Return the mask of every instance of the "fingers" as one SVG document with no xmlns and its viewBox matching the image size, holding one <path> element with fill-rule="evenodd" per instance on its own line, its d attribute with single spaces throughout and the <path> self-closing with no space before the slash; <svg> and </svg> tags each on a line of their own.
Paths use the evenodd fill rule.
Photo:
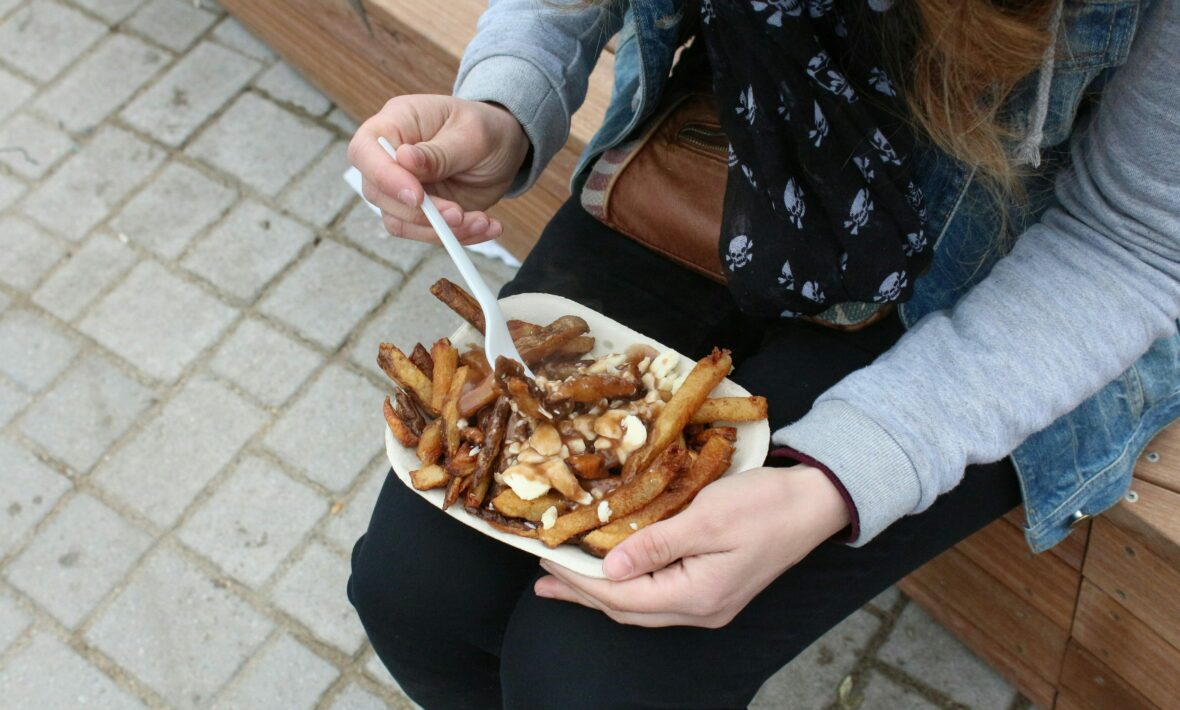
<svg viewBox="0 0 1180 710">
<path fill-rule="evenodd" d="M 603 561 L 603 571 L 609 579 L 616 580 L 630 579 L 662 569 L 682 558 L 695 553 L 717 551 L 717 538 L 709 539 L 708 528 L 704 523 L 702 515 L 691 505 L 679 514 L 644 528 L 631 535 L 609 553 Z"/>
<path fill-rule="evenodd" d="M 691 625 L 695 621 L 680 614 L 664 612 L 652 613 L 639 613 L 610 609 L 594 598 L 567 584 L 555 576 L 547 576 L 538 580 L 534 586 L 539 596 L 578 604 L 601 612 L 618 623 L 654 628 L 678 625 Z"/>
<path fill-rule="evenodd" d="M 463 213 L 453 206 L 441 211 L 444 218 L 459 241 L 464 244 L 474 244 L 496 238 L 502 234 L 502 224 L 497 220 L 491 219 L 481 212 L 473 212 Z M 382 220 L 386 230 L 394 236 L 438 245 L 439 240 L 433 228 L 423 219 L 424 224 L 406 220 L 387 212 L 382 212 Z"/>
<path fill-rule="evenodd" d="M 573 572 L 559 565 L 544 561 L 540 565 L 558 580 L 591 600 L 596 607 L 608 612 L 654 614 L 670 612 L 679 614 L 689 610 L 681 605 L 689 600 L 680 600 L 682 590 L 688 588 L 682 568 L 677 566 L 660 575 L 647 575 L 621 582 L 590 578 Z"/>
</svg>

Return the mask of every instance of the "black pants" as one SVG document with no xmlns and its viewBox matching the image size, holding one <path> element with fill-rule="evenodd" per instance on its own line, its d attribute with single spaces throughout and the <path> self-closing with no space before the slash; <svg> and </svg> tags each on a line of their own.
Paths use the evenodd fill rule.
<svg viewBox="0 0 1180 710">
<path fill-rule="evenodd" d="M 595 610 L 534 596 L 531 583 L 541 574 L 535 558 L 448 519 L 390 475 L 382 490 L 367 533 L 356 543 L 348 592 L 376 651 L 409 696 L 426 708 L 496 708 L 745 707 L 766 679 L 825 632 L 897 580 L 1020 503 L 1017 479 L 1007 462 L 969 468 L 961 485 L 921 514 L 902 519 L 862 548 L 827 542 L 761 592 L 728 626 L 717 630 L 681 627 L 650 629 L 616 624 Z M 560 294 L 585 304 L 696 358 L 716 345 L 734 350 L 734 380 L 769 399 L 772 430 L 803 416 L 815 398 L 849 372 L 868 364 L 902 334 L 895 317 L 857 333 L 843 333 L 796 321 L 783 321 L 768 327 L 742 319 L 725 288 L 670 263 L 603 226 L 571 201 L 558 213 L 504 295 L 532 291 Z"/>
</svg>

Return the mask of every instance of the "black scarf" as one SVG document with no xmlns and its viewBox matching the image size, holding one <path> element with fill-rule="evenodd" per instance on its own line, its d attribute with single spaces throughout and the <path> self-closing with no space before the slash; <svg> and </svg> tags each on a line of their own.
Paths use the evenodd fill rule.
<svg viewBox="0 0 1180 710">
<path fill-rule="evenodd" d="M 901 118 L 906 108 L 880 64 L 849 40 L 848 21 L 829 0 L 701 0 L 701 32 L 709 55 L 722 124 L 731 145 L 720 249 L 730 289 L 745 313 L 767 317 L 812 315 L 841 302 L 894 303 L 909 298 L 915 278 L 929 262 L 930 250 L 923 228 L 925 216 L 921 192 L 910 177 L 909 155 L 914 139 Z"/>
</svg>

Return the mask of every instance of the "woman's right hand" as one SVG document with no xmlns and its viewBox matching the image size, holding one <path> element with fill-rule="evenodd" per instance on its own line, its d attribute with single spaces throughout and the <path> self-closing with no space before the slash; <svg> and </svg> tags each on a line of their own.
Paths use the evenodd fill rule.
<svg viewBox="0 0 1180 710">
<path fill-rule="evenodd" d="M 505 195 L 528 154 L 530 144 L 519 122 L 502 106 L 441 95 L 408 95 L 394 98 L 359 128 L 347 149 L 350 162 L 363 174 L 363 196 L 382 210 L 384 226 L 392 235 L 437 244 L 437 237 L 420 209 L 424 193 L 429 193 L 458 238 L 465 243 L 476 243 L 499 237 L 503 226 L 483 212 Z M 397 148 L 397 161 L 392 160 L 376 141 L 383 136 Z"/>
</svg>

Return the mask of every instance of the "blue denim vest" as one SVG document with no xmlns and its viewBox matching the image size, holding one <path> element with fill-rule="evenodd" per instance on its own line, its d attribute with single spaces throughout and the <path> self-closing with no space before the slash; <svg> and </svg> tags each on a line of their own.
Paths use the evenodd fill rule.
<svg viewBox="0 0 1180 710">
<path fill-rule="evenodd" d="M 1074 522 L 1100 513 L 1119 501 L 1128 489 L 1136 459 L 1153 436 L 1180 415 L 1180 332 L 1156 342 L 1131 368 L 1065 416 L 1029 438 L 1011 454 L 1022 486 L 1026 517 L 1025 537 L 1033 551 L 1047 550 L 1068 535 Z M 910 326 L 928 313 L 953 306 L 974 284 L 983 279 L 1002 255 L 1000 213 L 969 168 L 934 148 L 917 151 L 915 170 L 926 197 L 929 233 L 937 237 L 931 270 L 916 281 L 913 298 L 899 309 L 903 322 Z M 1145 0 L 1065 0 L 1041 148 L 1061 147 L 1084 120 L 1083 99 L 1097 95 L 1112 72 L 1126 59 Z M 630 0 L 618 39 L 612 100 L 603 123 L 582 156 L 574 173 L 575 195 L 585 177 L 586 167 L 602 152 L 620 143 L 656 110 L 679 43 L 684 0 Z M 1036 99 L 1036 76 L 1017 90 L 1006 108 L 1018 127 L 1026 119 Z M 1051 204 L 1051 191 L 1029 190 L 1050 197 L 1010 218 L 1012 233 L 1018 234 Z M 1050 183 L 1059 161 L 1050 161 L 1034 179 Z"/>
</svg>

